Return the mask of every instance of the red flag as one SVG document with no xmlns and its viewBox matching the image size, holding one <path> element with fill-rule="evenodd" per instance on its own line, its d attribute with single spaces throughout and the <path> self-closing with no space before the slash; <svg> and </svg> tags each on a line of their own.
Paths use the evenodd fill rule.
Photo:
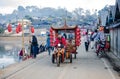
<svg viewBox="0 0 120 79">
<path fill-rule="evenodd" d="M 31 26 L 31 32 L 34 33 L 34 28 L 35 27 Z"/>
<path fill-rule="evenodd" d="M 10 32 L 12 31 L 12 27 L 10 23 L 7 28 L 9 33 Z"/>
</svg>

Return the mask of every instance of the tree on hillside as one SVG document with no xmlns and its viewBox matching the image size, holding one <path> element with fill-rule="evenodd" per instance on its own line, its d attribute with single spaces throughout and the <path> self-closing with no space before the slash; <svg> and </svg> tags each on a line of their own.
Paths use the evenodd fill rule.
<svg viewBox="0 0 120 79">
<path fill-rule="evenodd" d="M 32 21 L 33 21 L 33 19 L 30 15 L 26 15 L 24 18 L 29 20 Z"/>
<path fill-rule="evenodd" d="M 84 14 L 84 12 L 83 8 L 76 8 L 73 12 L 77 19 L 81 19 L 82 14 Z"/>
<path fill-rule="evenodd" d="M 82 8 L 78 8 L 73 11 L 75 12 L 73 12 L 76 17 L 76 21 L 77 19 L 80 23 L 81 21 L 81 24 L 90 24 L 94 23 L 97 17 L 97 12 L 96 14 L 97 10 L 96 12 L 95 10 L 93 14 L 91 14 L 90 10 L 85 10 Z"/>
<path fill-rule="evenodd" d="M 4 30 L 1 26 L 0 29 L 0 34 L 4 33 Z"/>
</svg>

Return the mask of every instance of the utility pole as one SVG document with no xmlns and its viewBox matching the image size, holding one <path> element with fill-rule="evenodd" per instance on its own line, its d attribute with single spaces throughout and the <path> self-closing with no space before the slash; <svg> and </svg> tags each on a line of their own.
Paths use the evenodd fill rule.
<svg viewBox="0 0 120 79">
<path fill-rule="evenodd" d="M 22 48 L 23 56 L 25 55 L 24 52 L 25 54 L 24 50 L 25 52 L 24 43 L 24 27 L 23 18 L 22 21 Z"/>
</svg>

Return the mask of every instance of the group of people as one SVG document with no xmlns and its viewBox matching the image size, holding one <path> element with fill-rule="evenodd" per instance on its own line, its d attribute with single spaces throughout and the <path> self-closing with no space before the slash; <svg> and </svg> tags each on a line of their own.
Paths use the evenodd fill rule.
<svg viewBox="0 0 120 79">
<path fill-rule="evenodd" d="M 19 60 L 24 60 L 30 57 L 35 58 L 36 58 L 37 55 L 39 51 L 37 38 L 36 37 L 34 34 L 32 37 L 32 41 L 29 41 L 28 51 L 27 52 L 25 48 L 22 48 L 19 53 Z"/>
<path fill-rule="evenodd" d="M 50 45 L 50 35 L 48 33 L 47 40 L 46 40 L 46 45 L 45 48 L 43 48 L 42 44 L 40 45 L 40 48 L 38 48 L 38 42 L 36 36 L 34 35 L 32 36 L 32 40 L 31 41 L 29 41 L 28 51 L 26 51 L 26 49 L 24 48 L 21 49 L 21 51 L 19 52 L 19 57 L 20 59 L 25 59 L 23 58 L 25 55 L 26 57 L 32 57 L 32 58 L 36 58 L 37 54 L 39 53 L 39 49 L 40 49 L 40 51 L 42 51 L 46 49 L 48 51 L 48 55 L 51 55 L 51 53 L 54 50 L 54 48 L 56 48 L 59 43 L 61 44 L 61 48 L 64 48 L 65 49 L 67 45 L 67 42 L 65 36 L 64 35 L 62 36 L 60 33 L 56 38 L 54 43 L 54 46 L 52 46 Z M 68 45 L 70 41 L 68 41 Z M 27 52 L 27 53 L 26 53 Z"/>
<path fill-rule="evenodd" d="M 91 34 L 88 34 L 88 31 L 86 32 L 84 36 L 85 50 L 88 51 L 89 47 L 90 44 L 91 49 L 95 49 L 95 51 L 99 50 L 97 48 L 97 44 L 101 41 L 105 42 L 105 35 L 103 31 L 100 31 L 96 29 L 93 33 L 92 31 Z"/>
</svg>

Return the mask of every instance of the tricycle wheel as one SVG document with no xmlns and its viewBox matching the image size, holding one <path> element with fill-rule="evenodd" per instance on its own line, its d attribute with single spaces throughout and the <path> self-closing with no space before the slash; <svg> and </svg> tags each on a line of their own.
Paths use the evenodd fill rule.
<svg viewBox="0 0 120 79">
<path fill-rule="evenodd" d="M 72 54 L 70 54 L 70 63 L 72 63 Z"/>
<path fill-rule="evenodd" d="M 62 57 L 63 57 L 61 53 L 60 58 L 60 62 L 63 63 L 64 61 Z"/>
<path fill-rule="evenodd" d="M 55 57 L 53 53 L 52 56 L 52 63 L 55 63 Z"/>
<path fill-rule="evenodd" d="M 58 68 L 60 66 L 61 56 L 58 56 L 56 61 L 57 65 Z"/>
</svg>

